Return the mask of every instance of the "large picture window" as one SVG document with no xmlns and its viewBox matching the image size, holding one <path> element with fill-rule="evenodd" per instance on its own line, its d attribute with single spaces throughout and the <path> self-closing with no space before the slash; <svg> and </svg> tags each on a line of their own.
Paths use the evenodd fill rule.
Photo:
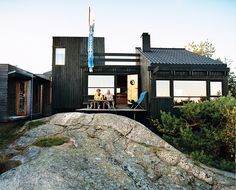
<svg viewBox="0 0 236 190">
<path fill-rule="evenodd" d="M 182 105 L 185 103 L 192 102 L 196 102 L 206 100 L 206 81 L 174 81 L 174 101 L 175 105 Z"/>
<path fill-rule="evenodd" d="M 169 97 L 170 95 L 170 81 L 168 80 L 156 80 L 156 97 Z"/>
<path fill-rule="evenodd" d="M 96 91 L 97 88 L 101 89 L 101 93 L 104 94 L 106 93 L 108 89 L 109 89 L 112 94 L 114 95 L 114 76 L 112 75 L 89 75 L 88 78 L 88 95 L 94 95 Z"/>
<path fill-rule="evenodd" d="M 65 65 L 65 48 L 56 48 L 55 51 L 55 64 L 58 65 Z"/>
</svg>

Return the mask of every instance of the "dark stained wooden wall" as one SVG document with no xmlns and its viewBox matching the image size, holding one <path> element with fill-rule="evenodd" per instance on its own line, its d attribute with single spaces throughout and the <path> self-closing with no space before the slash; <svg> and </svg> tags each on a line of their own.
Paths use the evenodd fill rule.
<svg viewBox="0 0 236 190">
<path fill-rule="evenodd" d="M 52 114 L 51 101 L 52 99 L 51 95 L 52 97 L 51 90 L 51 82 L 49 81 L 43 84 L 43 115 L 45 116 L 49 116 Z"/>
<path fill-rule="evenodd" d="M 87 45 L 88 37 L 53 37 L 53 48 L 52 71 L 52 90 L 53 108 L 55 112 L 74 110 L 75 108 L 79 108 L 82 106 L 83 96 L 82 83 L 83 85 L 83 75 L 82 64 L 84 64 L 83 55 L 87 55 Z M 55 48 L 65 48 L 65 65 L 55 65 Z M 105 49 L 104 42 L 104 38 L 100 37 L 94 37 L 94 53 L 104 53 Z"/>
<path fill-rule="evenodd" d="M 35 80 L 34 79 L 33 86 L 33 113 L 40 113 L 41 109 L 40 111 L 41 100 L 41 96 L 40 98 L 41 94 L 41 85 L 40 87 L 41 83 L 39 81 Z"/>
<path fill-rule="evenodd" d="M 140 84 L 139 93 L 145 91 L 147 91 L 148 92 L 145 101 L 142 102 L 143 107 L 149 111 L 151 101 L 150 98 L 152 97 L 150 93 L 151 93 L 150 72 L 148 68 L 149 68 L 150 64 L 140 53 L 140 71 L 139 82 Z M 136 49 L 136 53 L 139 53 L 138 49 L 137 51 Z"/>
<path fill-rule="evenodd" d="M 13 78 L 9 78 L 8 81 L 8 116 L 12 116 L 16 115 L 16 80 Z"/>
<path fill-rule="evenodd" d="M 7 115 L 8 106 L 7 108 L 8 102 L 7 103 L 8 98 L 8 93 L 7 95 L 8 87 L 8 65 L 6 64 L 0 64 L 0 120 L 2 120 L 6 119 Z"/>
</svg>

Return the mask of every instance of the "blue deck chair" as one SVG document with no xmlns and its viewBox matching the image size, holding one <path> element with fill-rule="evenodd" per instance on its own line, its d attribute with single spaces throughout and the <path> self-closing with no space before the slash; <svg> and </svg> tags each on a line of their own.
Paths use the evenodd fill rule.
<svg viewBox="0 0 236 190">
<path fill-rule="evenodd" d="M 142 101 L 144 100 L 145 96 L 147 93 L 147 91 L 145 91 L 141 93 L 138 100 L 136 101 L 130 101 L 132 104 L 131 108 L 135 108 L 133 109 L 139 108 L 143 109 L 143 107 L 141 105 Z"/>
</svg>

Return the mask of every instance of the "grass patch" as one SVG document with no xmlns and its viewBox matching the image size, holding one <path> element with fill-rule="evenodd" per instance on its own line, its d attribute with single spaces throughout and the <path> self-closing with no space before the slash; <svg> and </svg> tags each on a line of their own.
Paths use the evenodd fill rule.
<svg viewBox="0 0 236 190">
<path fill-rule="evenodd" d="M 12 143 L 17 139 L 24 133 L 21 129 L 25 122 L 14 122 L 9 123 L 0 123 L 0 151 L 4 150 L 5 149 Z"/>
<path fill-rule="evenodd" d="M 41 125 L 46 124 L 46 122 L 41 120 L 35 120 L 37 121 L 32 121 L 27 123 L 25 128 L 23 127 L 25 123 L 25 121 L 16 122 L 0 123 L 0 152 L 4 150 L 17 139 L 22 136 L 25 132 L 29 130 L 37 127 Z"/>
<path fill-rule="evenodd" d="M 37 121 L 32 121 L 28 123 L 27 124 L 26 126 L 28 127 L 25 129 L 30 130 L 39 126 L 42 125 L 46 124 L 46 122 L 41 120 L 35 120 Z"/>
<path fill-rule="evenodd" d="M 61 145 L 65 143 L 69 142 L 69 138 L 67 137 L 59 137 L 53 136 L 55 137 L 48 137 L 42 138 L 38 140 L 34 143 L 33 144 L 33 145 L 41 147 L 48 147 Z"/>
</svg>

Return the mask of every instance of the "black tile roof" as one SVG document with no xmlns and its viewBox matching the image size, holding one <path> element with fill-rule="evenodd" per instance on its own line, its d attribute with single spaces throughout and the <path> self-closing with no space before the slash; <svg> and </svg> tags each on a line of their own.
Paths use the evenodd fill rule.
<svg viewBox="0 0 236 190">
<path fill-rule="evenodd" d="M 218 61 L 199 55 L 193 53 L 184 49 L 185 48 L 151 48 L 150 51 L 146 52 L 144 52 L 140 49 L 142 48 L 137 48 L 144 57 L 152 64 L 222 64 L 222 62 Z"/>
</svg>

